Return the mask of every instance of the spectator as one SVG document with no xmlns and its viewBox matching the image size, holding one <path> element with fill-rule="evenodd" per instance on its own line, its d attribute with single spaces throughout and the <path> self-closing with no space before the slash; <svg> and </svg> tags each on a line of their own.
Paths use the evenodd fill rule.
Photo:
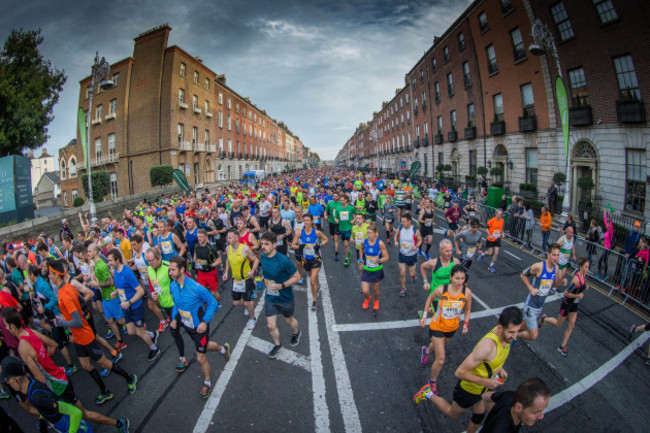
<svg viewBox="0 0 650 433">
<path fill-rule="evenodd" d="M 518 224 L 517 220 L 518 210 L 519 207 L 517 201 L 517 196 L 513 195 L 511 204 L 508 208 L 508 213 L 510 222 L 509 227 L 510 225 L 510 234 L 512 238 L 517 238 L 517 232 Z"/>
<path fill-rule="evenodd" d="M 542 231 L 542 250 L 544 255 L 546 255 L 549 236 L 550 236 L 552 223 L 552 217 L 547 206 L 542 206 L 542 213 L 540 217 L 540 224 Z"/>
<path fill-rule="evenodd" d="M 605 231 L 602 236 L 603 236 L 603 244 L 604 248 L 599 258 L 598 263 L 598 273 L 595 277 L 604 281 L 607 279 L 608 265 L 608 258 L 610 250 L 613 246 L 614 233 L 614 229 L 613 224 L 611 220 L 612 216 L 608 210 L 604 210 L 603 214 L 603 218 L 605 226 Z"/>
<path fill-rule="evenodd" d="M 64 240 L 63 239 L 63 236 L 67 234 L 70 238 L 74 238 L 74 237 L 71 230 L 68 225 L 68 221 L 66 217 L 61 220 L 61 227 L 59 233 L 60 241 Z"/>
<path fill-rule="evenodd" d="M 597 245 L 599 245 L 602 234 L 602 229 L 597 223 L 595 219 L 590 220 L 590 227 L 587 233 L 587 239 L 589 242 L 586 249 L 587 249 L 588 259 L 591 264 L 592 262 L 592 256 L 596 253 L 597 249 Z"/>
<path fill-rule="evenodd" d="M 550 185 L 547 191 L 547 196 L 546 196 L 548 203 L 548 207 L 552 213 L 556 208 L 557 196 L 558 192 L 556 187 L 553 181 L 551 181 Z"/>
<path fill-rule="evenodd" d="M 535 222 L 534 219 L 534 214 L 529 203 L 526 203 L 524 207 L 525 211 L 524 210 L 523 218 L 525 221 L 525 245 L 532 248 L 531 239 Z"/>
<path fill-rule="evenodd" d="M 630 230 L 626 239 L 624 247 L 625 255 L 626 259 L 634 258 L 638 250 L 637 248 L 642 235 L 639 232 L 641 224 L 639 221 L 636 221 L 632 230 Z"/>
<path fill-rule="evenodd" d="M 508 208 L 507 201 L 507 196 L 504 194 L 498 207 L 500 209 L 504 212 L 506 212 Z"/>
</svg>

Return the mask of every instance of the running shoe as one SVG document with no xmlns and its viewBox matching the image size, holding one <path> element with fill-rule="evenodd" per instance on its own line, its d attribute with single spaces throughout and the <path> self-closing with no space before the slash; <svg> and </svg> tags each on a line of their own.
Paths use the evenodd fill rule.
<svg viewBox="0 0 650 433">
<path fill-rule="evenodd" d="M 413 275 L 412 278 L 413 282 L 417 282 L 417 275 Z"/>
<path fill-rule="evenodd" d="M 268 357 L 273 359 L 277 358 L 279 352 L 282 347 L 282 344 L 278 344 L 280 345 L 274 345 L 274 346 L 268 354 Z"/>
<path fill-rule="evenodd" d="M 304 285 L 305 283 L 305 278 L 304 276 L 299 280 L 298 285 Z"/>
<path fill-rule="evenodd" d="M 539 327 L 544 326 L 545 322 L 547 316 L 546 314 L 542 314 L 541 318 L 540 316 Z"/>
<path fill-rule="evenodd" d="M 484 255 L 485 254 L 480 254 L 477 259 L 479 261 L 477 262 L 482 262 Z"/>
<path fill-rule="evenodd" d="M 111 374 L 111 370 L 107 369 L 102 369 L 100 373 L 101 378 L 102 377 L 106 377 L 110 375 Z"/>
<path fill-rule="evenodd" d="M 427 393 L 432 392 L 431 388 L 428 383 L 422 387 L 415 395 L 412 400 L 417 404 L 427 400 L 426 395 Z"/>
<path fill-rule="evenodd" d="M 3 387 L 0 387 L 0 399 L 7 399 L 11 397 L 8 392 L 5 391 Z"/>
<path fill-rule="evenodd" d="M 344 261 L 344 266 L 347 266 L 345 267 L 349 266 L 350 259 L 348 258 L 347 257 Z"/>
<path fill-rule="evenodd" d="M 109 390 L 107 394 L 104 394 L 100 393 L 97 397 L 95 401 L 96 404 L 99 405 L 103 404 L 105 402 L 114 398 L 114 396 Z"/>
<path fill-rule="evenodd" d="M 225 353 L 224 351 L 223 355 L 225 362 L 228 362 L 230 360 L 231 354 L 230 347 L 229 343 L 224 343 L 223 348 L 225 349 Z"/>
<path fill-rule="evenodd" d="M 245 316 L 249 316 L 249 312 L 247 308 L 244 309 L 244 314 Z"/>
<path fill-rule="evenodd" d="M 567 357 L 568 353 L 568 349 L 567 346 L 561 347 L 563 346 L 559 346 L 557 350 L 563 357 Z"/>
<path fill-rule="evenodd" d="M 117 427 L 119 433 L 128 433 L 129 431 L 130 423 L 128 419 L 126 418 L 121 418 L 117 420 L 116 428 Z"/>
<path fill-rule="evenodd" d="M 127 330 L 126 325 L 123 325 L 120 331 L 122 335 L 127 334 L 128 331 Z"/>
<path fill-rule="evenodd" d="M 203 399 L 207 399 L 210 395 L 212 391 L 212 387 L 204 384 L 200 392 L 200 397 Z"/>
<path fill-rule="evenodd" d="M 427 352 L 427 348 L 426 346 L 422 346 L 421 349 L 421 364 L 424 365 L 428 365 L 429 357 L 428 353 Z"/>
<path fill-rule="evenodd" d="M 423 257 L 424 255 L 421 250 L 418 250 L 418 257 Z"/>
<path fill-rule="evenodd" d="M 339 261 L 339 258 L 338 253 L 335 253 L 334 259 L 335 261 Z"/>
<path fill-rule="evenodd" d="M 188 362 L 185 360 L 179 360 L 179 361 L 176 367 L 175 366 L 175 370 L 177 373 L 181 373 L 185 372 L 188 366 Z"/>
<path fill-rule="evenodd" d="M 496 272 L 496 268 L 495 270 L 494 266 L 490 265 L 489 269 L 490 271 L 490 272 L 494 273 Z"/>
<path fill-rule="evenodd" d="M 167 322 L 163 321 L 164 322 L 159 322 L 159 326 L 158 327 L 157 332 L 162 333 L 164 333 L 166 330 L 168 326 Z"/>
<path fill-rule="evenodd" d="M 130 394 L 130 395 L 135 393 L 137 389 L 137 386 L 138 378 L 136 374 L 132 374 L 132 380 L 127 384 L 128 388 L 128 394 Z"/>
<path fill-rule="evenodd" d="M 157 346 L 159 335 L 160 337 L 160 333 L 158 331 L 154 331 L 152 339 L 155 346 Z"/>
<path fill-rule="evenodd" d="M 109 328 L 107 332 L 104 337 L 104 338 L 108 340 L 109 339 L 113 338 L 115 336 L 112 330 L 110 329 Z"/>
<path fill-rule="evenodd" d="M 120 352 L 127 347 L 127 343 L 124 341 L 118 341 L 115 346 L 115 349 L 119 352 Z"/>
<path fill-rule="evenodd" d="M 427 261 L 431 259 L 430 258 L 429 254 L 425 252 L 424 255 L 424 256 Z"/>
<path fill-rule="evenodd" d="M 362 309 L 365 310 L 367 310 L 372 299 L 373 298 L 369 297 L 365 299 L 362 305 Z"/>
<path fill-rule="evenodd" d="M 294 347 L 298 345 L 300 341 L 301 333 L 300 329 L 296 334 L 292 334 L 292 337 L 290 342 L 290 346 Z"/>
<path fill-rule="evenodd" d="M 430 379 L 428 383 L 431 389 L 431 392 L 436 395 L 440 395 L 439 394 L 436 381 L 431 380 Z"/>
<path fill-rule="evenodd" d="M 155 360 L 160 353 L 160 349 L 158 348 L 154 349 L 156 350 L 150 350 L 147 359 L 148 361 L 152 361 Z"/>
<path fill-rule="evenodd" d="M 405 297 L 407 292 L 406 289 L 407 288 L 402 288 L 399 293 L 400 298 L 401 297 Z"/>
<path fill-rule="evenodd" d="M 318 302 L 314 301 L 313 300 L 311 310 L 315 312 L 316 310 L 317 312 L 317 303 Z"/>
<path fill-rule="evenodd" d="M 377 300 L 375 300 L 373 304 L 373 311 L 375 311 L 375 312 L 379 310 L 379 301 Z"/>
<path fill-rule="evenodd" d="M 248 330 L 252 330 L 255 329 L 257 321 L 256 317 L 251 319 L 249 319 L 247 323 L 247 328 Z"/>
<path fill-rule="evenodd" d="M 78 371 L 78 367 L 76 365 L 72 364 L 73 365 L 64 368 L 65 372 L 67 376 L 71 376 L 73 374 Z"/>
<path fill-rule="evenodd" d="M 635 334 L 636 326 L 634 325 L 632 325 L 629 331 L 628 335 L 628 339 L 630 339 L 630 341 L 633 337 L 634 332 Z"/>
<path fill-rule="evenodd" d="M 118 353 L 113 357 L 112 356 L 111 361 L 114 365 L 115 364 L 121 360 L 123 356 L 124 355 L 120 352 L 116 352 Z"/>
</svg>

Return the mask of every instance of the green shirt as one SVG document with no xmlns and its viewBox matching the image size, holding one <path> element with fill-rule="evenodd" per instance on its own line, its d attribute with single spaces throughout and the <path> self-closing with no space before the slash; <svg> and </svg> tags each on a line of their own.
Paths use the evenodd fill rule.
<svg viewBox="0 0 650 433">
<path fill-rule="evenodd" d="M 395 192 L 395 202 L 397 206 L 404 206 L 405 204 L 405 200 L 404 195 L 405 197 L 405 192 L 401 190 L 399 190 Z"/>
<path fill-rule="evenodd" d="M 149 279 L 156 293 L 158 293 L 160 306 L 164 308 L 171 308 L 174 304 L 169 288 L 171 280 L 169 274 L 168 262 L 162 260 L 161 266 L 157 269 L 155 271 L 151 265 L 147 268 Z"/>
<path fill-rule="evenodd" d="M 336 201 L 332 200 L 327 203 L 326 210 L 329 216 L 328 221 L 331 223 L 336 223 L 335 218 L 335 214 L 336 210 L 340 208 L 340 206 L 341 206 L 339 201 L 335 202 Z"/>
<path fill-rule="evenodd" d="M 107 281 L 111 276 L 111 274 L 108 266 L 102 259 L 98 259 L 94 267 L 95 276 L 99 283 L 103 283 Z M 108 301 L 112 300 L 110 294 L 116 290 L 114 285 L 104 287 L 100 287 L 101 295 L 102 299 Z"/>
<path fill-rule="evenodd" d="M 339 231 L 344 232 L 351 231 L 352 226 L 353 222 L 353 218 L 355 214 L 355 208 L 351 205 L 348 204 L 344 209 L 341 205 L 335 210 L 335 214 L 339 221 Z"/>
</svg>

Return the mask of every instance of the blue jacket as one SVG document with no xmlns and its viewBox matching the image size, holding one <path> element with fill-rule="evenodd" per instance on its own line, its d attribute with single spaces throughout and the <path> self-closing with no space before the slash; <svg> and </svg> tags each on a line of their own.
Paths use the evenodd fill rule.
<svg viewBox="0 0 650 433">
<path fill-rule="evenodd" d="M 170 284 L 170 290 L 174 303 L 172 313 L 173 319 L 178 319 L 179 314 L 182 321 L 187 327 L 189 316 L 191 316 L 192 327 L 197 328 L 201 320 L 209 323 L 220 307 L 213 295 L 204 287 L 191 278 L 185 276 L 184 285 L 182 288 L 174 279 Z M 203 309 L 203 303 L 207 303 L 207 307 L 201 319 L 199 317 L 199 311 Z"/>
<path fill-rule="evenodd" d="M 629 233 L 624 246 L 625 253 L 630 255 L 632 257 L 636 256 L 637 250 L 637 246 L 639 242 L 641 237 L 641 233 L 633 231 L 632 229 Z"/>
</svg>

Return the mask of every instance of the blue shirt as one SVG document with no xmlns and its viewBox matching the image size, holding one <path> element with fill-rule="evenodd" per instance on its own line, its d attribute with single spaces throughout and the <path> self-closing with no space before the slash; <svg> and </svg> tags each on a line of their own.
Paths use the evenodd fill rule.
<svg viewBox="0 0 650 433">
<path fill-rule="evenodd" d="M 189 251 L 190 253 L 190 257 L 194 257 L 194 247 L 197 242 L 198 244 L 198 228 L 196 228 L 192 231 L 188 230 L 186 230 L 186 235 L 185 235 L 188 246 Z"/>
<path fill-rule="evenodd" d="M 265 284 L 272 283 L 282 284 L 291 278 L 297 272 L 297 268 L 287 257 L 280 253 L 276 252 L 272 258 L 268 258 L 265 254 L 261 254 L 261 261 L 262 271 L 264 276 Z M 284 289 L 278 290 L 266 290 L 265 299 L 267 302 L 282 303 L 288 303 L 293 302 L 294 298 L 292 285 Z"/>
<path fill-rule="evenodd" d="M 37 294 L 40 295 L 39 297 L 42 301 L 47 300 L 47 302 L 43 304 L 43 309 L 46 311 L 50 311 L 57 315 L 61 314 L 58 305 L 58 301 L 57 297 L 54 293 L 49 283 L 41 276 L 39 276 L 36 281 L 34 285 Z"/>
<path fill-rule="evenodd" d="M 122 302 L 129 300 L 135 295 L 137 287 L 141 285 L 135 276 L 134 272 L 127 266 L 123 265 L 122 269 L 119 273 L 115 268 L 113 277 L 115 286 L 118 291 L 119 297 Z M 130 306 L 130 309 L 138 309 L 142 304 L 142 299 L 140 299 Z M 122 296 L 121 291 L 123 291 L 126 298 L 125 300 Z"/>
<path fill-rule="evenodd" d="M 289 222 L 292 222 L 294 219 L 295 221 L 296 216 L 294 211 L 290 209 L 286 210 L 281 210 L 281 217 Z"/>
<path fill-rule="evenodd" d="M 195 329 L 202 321 L 209 323 L 220 307 L 213 295 L 204 287 L 191 278 L 185 276 L 184 281 L 184 286 L 182 287 L 173 279 L 170 284 L 170 292 L 174 303 L 172 313 L 173 318 L 181 321 L 185 326 Z M 201 318 L 199 315 L 203 310 L 204 303 L 208 305 L 204 313 Z"/>
<path fill-rule="evenodd" d="M 314 223 L 316 224 L 320 224 L 321 222 L 322 217 L 324 213 L 324 209 L 322 205 L 319 203 L 317 203 L 313 205 L 309 205 L 308 209 L 308 213 L 312 215 L 314 218 Z"/>
</svg>

